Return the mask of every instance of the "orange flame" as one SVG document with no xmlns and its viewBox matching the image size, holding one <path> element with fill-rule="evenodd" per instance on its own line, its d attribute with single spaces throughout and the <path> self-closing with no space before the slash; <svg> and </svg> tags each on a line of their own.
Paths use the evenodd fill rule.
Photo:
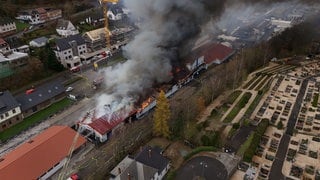
<svg viewBox="0 0 320 180">
<path fill-rule="evenodd" d="M 142 109 L 146 108 L 151 102 L 153 100 L 149 97 L 147 100 L 142 103 L 141 108 Z"/>
</svg>

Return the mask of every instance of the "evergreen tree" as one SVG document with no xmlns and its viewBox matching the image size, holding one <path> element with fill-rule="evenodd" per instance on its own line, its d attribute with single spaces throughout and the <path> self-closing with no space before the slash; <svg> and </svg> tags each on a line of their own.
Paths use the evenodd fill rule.
<svg viewBox="0 0 320 180">
<path fill-rule="evenodd" d="M 170 134 L 168 123 L 168 121 L 171 115 L 167 98 L 165 97 L 165 93 L 162 91 L 161 91 L 157 99 L 157 103 L 154 115 L 154 121 L 153 130 L 155 135 L 158 136 L 162 136 L 166 138 L 168 138 Z"/>
</svg>

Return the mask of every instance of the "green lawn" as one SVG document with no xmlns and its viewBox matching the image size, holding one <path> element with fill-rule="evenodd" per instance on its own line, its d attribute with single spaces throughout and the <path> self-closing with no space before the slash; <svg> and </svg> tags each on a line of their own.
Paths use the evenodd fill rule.
<svg viewBox="0 0 320 180">
<path fill-rule="evenodd" d="M 226 117 L 223 122 L 228 123 L 232 121 L 237 115 L 244 106 L 245 108 L 245 106 L 248 102 L 252 95 L 251 93 L 247 92 L 241 97 L 241 98 L 231 111 L 229 113 Z"/>
<path fill-rule="evenodd" d="M 241 146 L 238 150 L 237 153 L 237 155 L 242 156 L 244 153 L 249 147 L 253 139 L 254 135 L 254 133 L 251 133 L 249 137 L 247 139 Z"/>
<path fill-rule="evenodd" d="M 60 101 L 55 103 L 44 109 L 26 118 L 21 122 L 11 127 L 0 133 L 0 139 L 1 141 L 5 141 L 13 137 L 21 132 L 38 123 L 50 116 L 56 113 L 66 107 L 72 103 L 72 101 L 66 98 L 65 98 Z"/>
<path fill-rule="evenodd" d="M 256 88 L 257 84 L 261 82 L 261 80 L 266 76 L 259 76 L 259 78 L 247 89 L 252 90 L 255 86 Z"/>
<path fill-rule="evenodd" d="M 228 96 L 227 103 L 233 104 L 233 103 L 239 96 L 242 92 L 243 91 L 237 90 L 233 92 Z"/>
<path fill-rule="evenodd" d="M 313 107 L 317 107 L 319 96 L 319 94 L 317 93 L 315 93 L 313 98 L 312 105 Z"/>
<path fill-rule="evenodd" d="M 30 25 L 26 23 L 24 23 L 20 21 L 16 20 L 18 21 L 15 21 L 17 30 L 19 32 L 24 30 L 24 29 L 29 27 Z"/>
</svg>

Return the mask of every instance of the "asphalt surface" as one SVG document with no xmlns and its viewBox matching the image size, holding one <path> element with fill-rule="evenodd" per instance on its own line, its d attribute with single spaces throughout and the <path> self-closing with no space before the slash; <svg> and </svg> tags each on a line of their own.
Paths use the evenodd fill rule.
<svg viewBox="0 0 320 180">
<path fill-rule="evenodd" d="M 304 79 L 302 83 L 299 93 L 290 115 L 287 126 L 287 129 L 285 133 L 281 139 L 276 156 L 276 157 L 272 165 L 269 177 L 270 180 L 279 180 L 286 179 L 285 177 L 282 173 L 282 169 L 286 156 L 289 143 L 290 142 L 290 138 L 293 133 L 293 132 L 297 119 L 302 103 L 305 92 L 307 87 L 308 79 Z"/>
<path fill-rule="evenodd" d="M 236 152 L 247 139 L 250 135 L 255 129 L 257 127 L 250 125 L 248 126 L 242 126 L 234 136 L 229 140 L 228 141 L 225 146 L 226 149 L 231 150 L 231 152 Z"/>
<path fill-rule="evenodd" d="M 219 160 L 212 158 L 204 156 L 199 156 L 190 160 L 183 166 L 177 171 L 177 175 L 175 179 L 180 180 L 191 180 L 196 179 L 215 180 L 226 180 L 228 177 L 228 173 L 225 167 Z"/>
</svg>

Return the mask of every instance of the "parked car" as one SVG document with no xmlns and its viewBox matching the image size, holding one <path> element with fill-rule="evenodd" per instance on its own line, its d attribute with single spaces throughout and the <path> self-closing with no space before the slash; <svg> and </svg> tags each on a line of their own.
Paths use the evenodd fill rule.
<svg viewBox="0 0 320 180">
<path fill-rule="evenodd" d="M 70 86 L 66 88 L 66 92 L 71 92 L 74 88 Z"/>
</svg>

